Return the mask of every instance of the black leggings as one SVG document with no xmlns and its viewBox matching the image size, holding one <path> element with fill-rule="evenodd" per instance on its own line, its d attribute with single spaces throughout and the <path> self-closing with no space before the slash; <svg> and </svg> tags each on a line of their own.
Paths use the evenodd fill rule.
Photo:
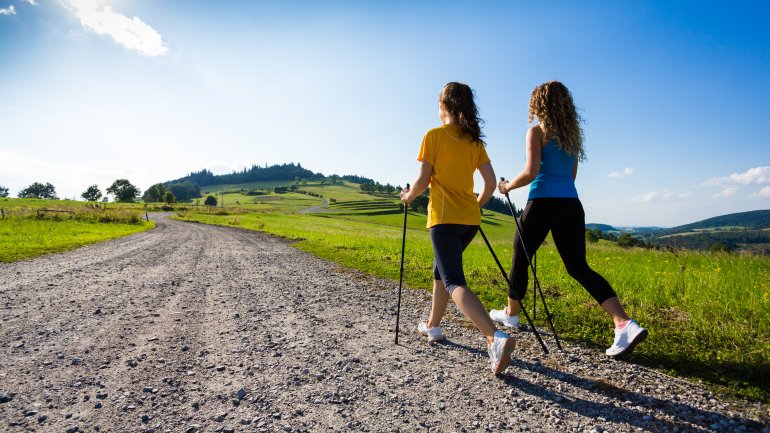
<svg viewBox="0 0 770 433">
<path fill-rule="evenodd" d="M 517 231 L 514 238 L 514 252 L 512 269 L 509 276 L 512 285 L 509 289 L 509 297 L 513 299 L 523 299 L 527 289 L 529 264 L 522 248 L 521 238 L 523 233 L 526 251 L 532 257 L 545 239 L 550 229 L 555 244 L 569 275 L 579 282 L 599 304 L 616 295 L 609 283 L 600 275 L 591 269 L 586 260 L 585 233 L 585 215 L 581 202 L 576 198 L 541 198 L 528 201 L 521 217 L 521 234 Z"/>
<path fill-rule="evenodd" d="M 447 292 L 451 295 L 455 288 L 459 286 L 467 286 L 463 268 L 462 256 L 463 252 L 473 239 L 479 230 L 479 226 L 475 226 L 456 224 L 439 224 L 430 228 L 430 233 L 434 254 L 434 279 L 443 281 Z"/>
</svg>

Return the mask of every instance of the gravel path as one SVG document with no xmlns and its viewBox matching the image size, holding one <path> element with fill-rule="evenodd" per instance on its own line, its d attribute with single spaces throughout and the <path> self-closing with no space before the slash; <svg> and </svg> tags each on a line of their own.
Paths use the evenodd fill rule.
<svg viewBox="0 0 770 433">
<path fill-rule="evenodd" d="M 321 204 L 303 209 L 298 211 L 298 213 L 311 213 L 326 212 L 330 210 L 325 207 L 329 205 L 329 200 L 324 198 Z"/>
<path fill-rule="evenodd" d="M 179 222 L 156 216 L 158 227 L 152 231 L 38 259 L 0 265 L 0 431 L 105 432 L 221 432 L 426 431 L 633 432 L 768 431 L 768 405 L 725 401 L 694 385 L 630 363 L 606 360 L 601 352 L 567 344 L 564 352 L 543 356 L 529 332 L 516 332 L 520 340 L 513 365 L 500 379 L 490 375 L 482 339 L 451 307 L 445 329 L 450 342 L 431 346 L 417 336 L 413 325 L 429 311 L 429 293 L 421 290 L 404 290 L 401 345 L 394 345 L 395 283 L 344 269 L 294 249 L 283 240 L 244 230 Z"/>
</svg>

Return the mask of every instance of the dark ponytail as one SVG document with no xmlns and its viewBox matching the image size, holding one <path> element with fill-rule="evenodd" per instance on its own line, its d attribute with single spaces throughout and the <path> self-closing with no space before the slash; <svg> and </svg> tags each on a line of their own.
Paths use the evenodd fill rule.
<svg viewBox="0 0 770 433">
<path fill-rule="evenodd" d="M 474 101 L 474 92 L 468 85 L 456 82 L 451 82 L 445 85 L 440 95 L 440 101 L 447 113 L 454 116 L 464 133 L 471 137 L 472 140 L 483 145 L 485 144 L 483 139 L 484 135 L 481 129 L 481 125 L 485 122 L 479 116 L 478 109 Z"/>
</svg>

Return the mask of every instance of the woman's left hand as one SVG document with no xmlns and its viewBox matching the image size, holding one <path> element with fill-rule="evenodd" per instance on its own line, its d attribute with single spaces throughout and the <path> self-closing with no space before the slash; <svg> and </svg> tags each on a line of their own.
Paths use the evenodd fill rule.
<svg viewBox="0 0 770 433">
<path fill-rule="evenodd" d="M 509 182 L 502 180 L 498 183 L 498 191 L 502 194 L 506 194 L 510 191 L 507 187 Z"/>
</svg>

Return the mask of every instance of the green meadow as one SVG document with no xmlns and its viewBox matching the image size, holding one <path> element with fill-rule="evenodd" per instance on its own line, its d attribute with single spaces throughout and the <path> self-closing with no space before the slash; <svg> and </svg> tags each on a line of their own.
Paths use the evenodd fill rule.
<svg viewBox="0 0 770 433">
<path fill-rule="evenodd" d="M 680 251 L 676 252 L 617 247 L 612 241 L 587 245 L 589 264 L 612 284 L 628 313 L 650 331 L 650 336 L 635 352 L 634 361 L 680 375 L 703 380 L 723 393 L 770 402 L 770 258 L 765 256 Z M 203 223 L 234 226 L 261 231 L 296 241 L 296 247 L 344 266 L 398 281 L 403 213 L 399 210 L 397 196 L 378 196 L 361 193 L 355 184 L 345 183 L 341 185 L 308 184 L 297 188 L 320 195 L 324 198 L 293 194 L 279 194 L 270 206 L 242 201 L 238 208 L 193 209 L 177 214 L 179 219 Z M 538 276 L 561 337 L 603 350 L 611 344 L 613 335 L 610 320 L 584 289 L 568 276 L 552 242 L 548 239 L 537 255 Z M 469 284 L 488 308 L 499 308 L 506 303 L 506 286 L 480 234 L 465 252 L 464 261 Z M 405 261 L 405 285 L 429 290 L 432 283 L 432 252 L 425 215 L 409 212 Z M 486 211 L 481 226 L 507 271 L 510 266 L 515 226 L 511 217 Z M 296 213 L 301 205 L 312 206 L 332 197 L 336 200 L 318 213 Z M 542 330 L 547 328 L 539 301 L 536 323 Z M 525 298 L 525 305 L 532 314 L 532 290 Z M 546 343 L 554 347 L 552 338 L 546 338 Z"/>
<path fill-rule="evenodd" d="M 96 208 L 83 202 L 63 200 L 19 199 L 5 198 L 0 201 L 0 264 L 38 256 L 43 254 L 68 250 L 105 240 L 124 236 L 147 230 L 156 226 L 153 222 L 144 221 L 143 204 L 122 204 L 110 203 L 105 207 Z"/>
</svg>

